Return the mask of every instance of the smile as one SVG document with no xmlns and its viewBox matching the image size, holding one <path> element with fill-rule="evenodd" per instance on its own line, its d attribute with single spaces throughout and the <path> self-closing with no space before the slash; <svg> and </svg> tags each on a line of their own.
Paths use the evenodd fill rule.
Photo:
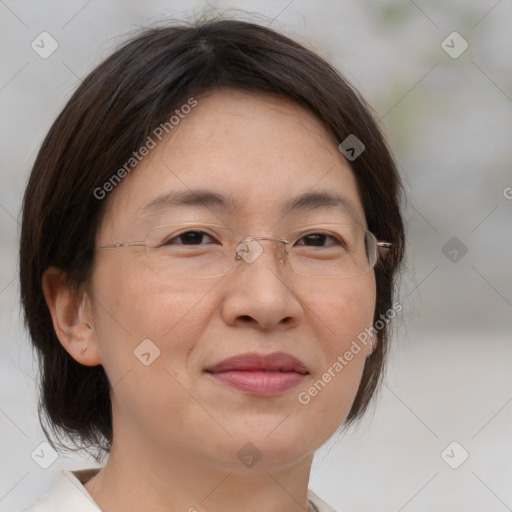
<svg viewBox="0 0 512 512">
<path fill-rule="evenodd" d="M 268 354 L 249 353 L 235 356 L 224 360 L 204 370 L 217 381 L 243 392 L 256 396 L 275 396 L 283 393 L 299 385 L 309 374 L 308 370 L 303 362 L 291 355 L 281 352 Z"/>
</svg>

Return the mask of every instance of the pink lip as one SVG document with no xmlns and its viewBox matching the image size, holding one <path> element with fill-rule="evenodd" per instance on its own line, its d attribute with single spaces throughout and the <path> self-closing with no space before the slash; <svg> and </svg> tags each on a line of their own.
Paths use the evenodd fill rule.
<svg viewBox="0 0 512 512">
<path fill-rule="evenodd" d="M 216 379 L 228 385 L 255 396 L 274 396 L 282 393 L 298 385 L 309 373 L 304 363 L 293 356 L 282 352 L 269 354 L 248 353 L 235 356 L 224 360 L 204 370 Z"/>
</svg>

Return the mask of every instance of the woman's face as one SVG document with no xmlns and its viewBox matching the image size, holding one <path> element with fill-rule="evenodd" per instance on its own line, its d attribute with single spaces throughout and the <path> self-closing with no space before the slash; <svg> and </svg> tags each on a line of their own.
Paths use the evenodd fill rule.
<svg viewBox="0 0 512 512">
<path fill-rule="evenodd" d="M 95 343 L 111 385 L 115 443 L 124 440 L 159 456 L 187 457 L 233 470 L 243 470 L 246 456 L 258 459 L 257 467 L 263 469 L 292 464 L 309 456 L 332 435 L 348 413 L 357 391 L 369 346 L 353 351 L 350 362 L 344 356 L 358 335 L 372 324 L 376 295 L 374 272 L 343 279 L 307 277 L 293 273 L 272 254 L 276 242 L 261 241 L 264 252 L 251 263 L 241 260 L 232 272 L 222 277 L 194 278 L 167 276 L 147 265 L 144 246 L 97 250 L 91 286 Z M 333 222 L 365 225 L 364 211 L 350 167 L 312 114 L 282 98 L 230 90 L 219 90 L 197 98 L 198 103 L 111 194 L 97 237 L 97 246 L 145 239 L 146 233 L 156 226 L 183 222 L 222 224 L 235 230 L 242 236 L 285 237 L 290 228 Z M 211 373 L 211 368 L 230 357 L 248 354 L 268 355 L 279 352 L 290 355 L 303 362 L 303 369 L 287 373 L 243 367 Z M 169 193 L 200 190 L 222 195 L 232 208 L 221 208 L 218 202 L 178 205 L 155 199 Z M 283 215 L 282 207 L 299 195 L 321 191 L 343 196 L 346 205 L 303 205 Z M 317 393 L 307 391 L 317 382 Z M 343 358 L 342 370 L 334 364 Z M 207 237 L 199 243 L 214 243 Z M 276 365 L 286 365 L 277 358 Z"/>
</svg>

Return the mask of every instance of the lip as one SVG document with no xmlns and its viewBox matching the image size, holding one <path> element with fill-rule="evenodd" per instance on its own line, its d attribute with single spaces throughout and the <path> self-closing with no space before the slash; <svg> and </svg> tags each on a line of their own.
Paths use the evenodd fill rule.
<svg viewBox="0 0 512 512">
<path fill-rule="evenodd" d="M 281 352 L 277 352 L 269 354 L 261 354 L 252 352 L 233 356 L 203 370 L 216 380 L 240 391 L 256 396 L 276 396 L 298 385 L 305 379 L 309 372 L 305 364 L 294 356 Z"/>
</svg>

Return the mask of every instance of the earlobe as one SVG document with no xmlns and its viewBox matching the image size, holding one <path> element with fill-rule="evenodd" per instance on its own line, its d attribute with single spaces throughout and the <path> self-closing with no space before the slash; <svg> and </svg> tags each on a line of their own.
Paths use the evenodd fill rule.
<svg viewBox="0 0 512 512">
<path fill-rule="evenodd" d="M 79 297 L 72 291 L 65 272 L 53 266 L 46 269 L 42 278 L 42 286 L 45 299 L 51 315 L 55 332 L 62 346 L 78 362 L 87 366 L 93 366 L 101 364 L 94 329 L 92 310 L 89 297 L 84 293 Z"/>
</svg>

